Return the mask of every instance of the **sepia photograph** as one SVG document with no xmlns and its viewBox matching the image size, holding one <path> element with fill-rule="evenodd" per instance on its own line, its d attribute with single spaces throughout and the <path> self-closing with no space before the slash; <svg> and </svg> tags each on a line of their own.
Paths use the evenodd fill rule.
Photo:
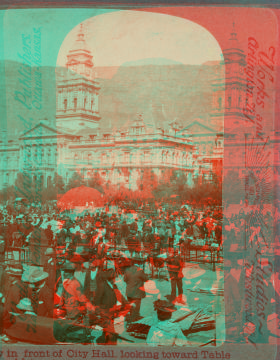
<svg viewBox="0 0 280 360">
<path fill-rule="evenodd" d="M 277 83 L 278 41 L 278 19 L 271 9 L 230 7 L 171 6 L 111 8 L 93 6 L 85 8 L 14 8 L 2 11 L 3 35 L 3 53 L 0 60 L 2 84 L 0 144 L 0 295 L 2 356 L 27 359 L 66 358 L 168 359 L 172 358 L 221 359 L 264 359 L 273 359 L 279 339 L 279 274 L 276 264 L 279 252 L 278 230 L 280 206 L 277 196 L 280 134 L 277 123 L 279 87 Z"/>
</svg>

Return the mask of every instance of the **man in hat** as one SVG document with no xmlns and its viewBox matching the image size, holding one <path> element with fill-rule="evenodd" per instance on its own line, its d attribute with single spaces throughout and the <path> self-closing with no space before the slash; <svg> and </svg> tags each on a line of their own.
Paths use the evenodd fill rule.
<svg viewBox="0 0 280 360">
<path fill-rule="evenodd" d="M 49 274 L 42 269 L 44 268 L 34 267 L 34 270 L 29 272 L 27 279 L 29 285 L 31 302 L 32 302 L 32 306 L 35 312 L 38 316 L 49 317 L 53 317 L 53 299 L 54 295 L 52 291 L 47 287 L 46 283 L 47 277 L 48 279 Z"/>
<path fill-rule="evenodd" d="M 169 255 L 166 260 L 169 274 L 171 282 L 171 290 L 170 301 L 174 301 L 176 298 L 176 290 L 178 287 L 178 296 L 177 301 L 183 303 L 182 294 L 183 296 L 183 284 L 182 280 L 183 276 L 182 269 L 182 265 L 180 260 L 178 256 L 178 250 L 174 251 L 174 249 L 170 249 Z"/>
<path fill-rule="evenodd" d="M 124 280 L 126 283 L 126 294 L 128 301 L 134 303 L 135 305 L 131 310 L 129 322 L 130 321 L 132 322 L 140 319 L 140 313 L 141 301 L 146 295 L 144 288 L 144 282 L 148 281 L 148 277 L 141 268 L 137 266 L 135 262 L 131 258 L 130 266 L 125 270 L 124 275 Z"/>
<path fill-rule="evenodd" d="M 66 229 L 61 229 L 57 236 L 57 246 L 65 246 L 66 242 L 67 233 Z"/>
<path fill-rule="evenodd" d="M 126 246 L 127 246 L 130 253 L 131 258 L 136 250 L 138 241 L 137 238 L 136 230 L 132 229 L 131 229 L 129 234 L 126 240 Z"/>
<path fill-rule="evenodd" d="M 145 230 L 143 230 L 143 245 L 145 253 L 149 253 L 151 252 L 151 248 L 153 243 L 154 235 L 152 232 L 152 228 L 148 226 L 148 227 L 145 228 Z"/>
<path fill-rule="evenodd" d="M 162 250 L 166 250 L 168 245 L 168 242 L 167 229 L 164 223 L 160 223 L 159 226 L 158 236 L 160 237 L 161 249 Z"/>
<path fill-rule="evenodd" d="M 176 309 L 174 305 L 165 300 L 158 300 L 154 302 L 154 308 L 157 313 L 157 323 L 150 328 L 147 338 L 146 342 L 148 345 L 155 346 L 161 345 L 168 346 L 175 346 L 173 345 L 182 346 L 187 345 L 187 341 L 178 323 L 171 322 L 172 314 Z"/>
<path fill-rule="evenodd" d="M 82 291 L 80 282 L 74 277 L 74 275 L 76 268 L 75 264 L 70 262 L 66 262 L 63 267 L 64 277 L 62 292 L 58 306 L 61 309 L 65 311 L 65 319 L 62 321 L 55 322 L 54 327 L 54 336 L 58 341 L 65 342 L 85 343 L 87 340 L 88 332 L 81 333 L 76 331 L 81 330 L 81 324 L 84 319 L 87 312 L 94 312 L 95 308 L 89 301 Z"/>
<path fill-rule="evenodd" d="M 22 267 L 18 267 L 14 266 L 6 269 L 5 280 L 5 288 L 6 292 L 4 294 L 5 301 L 4 305 L 3 314 L 3 324 L 4 330 L 10 326 L 14 323 L 14 317 L 13 313 L 16 313 L 16 306 L 22 298 L 27 297 L 28 292 L 28 288 L 26 283 L 22 282 L 21 279 L 23 271 L 22 272 Z"/>
<path fill-rule="evenodd" d="M 33 310 L 30 298 L 22 298 L 19 302 L 15 307 L 12 315 L 14 315 L 14 321 L 12 325 L 6 329 L 6 335 L 12 337 L 12 339 L 21 339 L 19 340 L 24 341 L 32 342 L 33 337 L 36 332 L 38 328 L 36 322 L 37 317 Z M 7 343 L 9 339 L 2 339 Z"/>
<path fill-rule="evenodd" d="M 86 297 L 93 306 L 95 305 L 95 299 L 97 288 L 97 283 L 101 281 L 100 279 L 102 275 L 102 271 L 98 265 L 99 265 L 99 260 L 95 259 L 93 261 L 89 263 L 86 272 L 85 280 L 84 293 Z M 86 318 L 85 318 L 84 322 L 87 326 L 91 326 L 96 324 L 97 322 L 96 313 L 90 309 L 91 310 L 87 310 Z"/>
<path fill-rule="evenodd" d="M 88 260 L 90 255 L 89 254 L 86 250 L 83 250 L 79 253 L 74 252 L 73 256 L 69 261 L 74 264 L 75 264 L 75 271 L 74 275 L 81 285 L 81 290 L 84 291 L 85 287 L 85 282 L 86 272 L 84 267 L 83 264 L 84 263 Z"/>
<path fill-rule="evenodd" d="M 48 288 L 52 291 L 56 290 L 55 289 L 56 279 L 56 254 L 53 248 L 47 248 L 46 252 L 45 253 L 45 258 L 44 271 L 48 273 L 49 275 L 46 281 L 47 283 Z"/>
<path fill-rule="evenodd" d="M 63 288 L 62 292 L 61 299 L 59 306 L 64 308 L 66 311 L 66 318 L 74 322 L 79 322 L 86 313 L 86 311 L 94 311 L 94 307 L 87 298 L 82 292 L 81 285 L 79 281 L 74 276 L 75 271 L 76 267 L 73 263 L 67 262 L 63 267 L 64 275 Z"/>
<path fill-rule="evenodd" d="M 103 262 L 106 256 L 108 248 L 108 245 L 104 244 L 103 239 L 103 237 L 100 237 L 96 247 L 96 255 L 97 259 L 101 260 L 101 262 Z"/>
<path fill-rule="evenodd" d="M 44 266 L 45 260 L 45 252 L 48 247 L 48 239 L 46 235 L 45 230 L 40 227 L 40 226 L 42 222 L 41 218 L 39 222 L 36 226 L 35 225 L 33 230 L 29 239 L 29 243 L 30 257 L 31 263 L 36 266 Z"/>
<path fill-rule="evenodd" d="M 101 275 L 101 273 L 102 269 L 98 266 L 100 262 L 99 261 L 98 259 L 94 258 L 89 264 L 88 262 L 88 266 L 86 270 L 85 283 L 84 290 L 85 288 L 85 295 L 93 305 L 95 302 L 95 297 L 97 286 L 97 282 L 98 282 Z"/>
<path fill-rule="evenodd" d="M 115 270 L 112 268 L 108 268 L 110 269 L 103 270 L 97 284 L 95 299 L 95 304 L 97 307 L 96 311 L 100 314 L 103 329 L 103 333 L 101 337 L 96 341 L 100 344 L 108 344 L 115 345 L 117 342 L 117 337 L 115 333 L 114 326 L 114 318 L 117 317 L 116 314 L 120 308 L 128 304 L 126 300 L 121 293 L 114 282 L 115 278 Z"/>
<path fill-rule="evenodd" d="M 121 224 L 120 226 L 120 230 L 121 238 L 124 239 L 128 236 L 129 232 L 129 228 L 127 224 L 125 219 L 124 219 Z"/>
<path fill-rule="evenodd" d="M 54 235 L 50 224 L 48 224 L 46 229 L 45 232 L 46 236 L 48 240 L 48 244 L 49 246 L 53 246 L 53 241 Z"/>
</svg>

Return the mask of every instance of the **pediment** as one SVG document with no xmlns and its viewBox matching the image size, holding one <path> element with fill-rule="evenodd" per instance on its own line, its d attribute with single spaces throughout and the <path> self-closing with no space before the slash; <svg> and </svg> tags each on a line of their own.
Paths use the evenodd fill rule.
<svg viewBox="0 0 280 360">
<path fill-rule="evenodd" d="M 55 138 L 63 136 L 67 136 L 68 135 L 57 130 L 42 123 L 39 123 L 34 127 L 21 135 L 20 138 L 20 139 L 35 138 L 51 138 L 51 137 Z"/>
<path fill-rule="evenodd" d="M 200 134 L 213 134 L 217 132 L 213 129 L 197 121 L 195 121 L 180 131 L 180 133 L 188 132 L 190 134 L 195 134 L 193 135 Z"/>
</svg>

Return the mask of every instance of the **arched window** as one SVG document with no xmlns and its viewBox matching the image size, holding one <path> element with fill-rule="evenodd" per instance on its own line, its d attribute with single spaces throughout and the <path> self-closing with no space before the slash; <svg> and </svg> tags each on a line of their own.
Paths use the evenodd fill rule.
<svg viewBox="0 0 280 360">
<path fill-rule="evenodd" d="M 48 176 L 47 179 L 47 187 L 49 188 L 51 185 L 51 176 Z"/>
<path fill-rule="evenodd" d="M 228 108 L 231 108 L 231 96 L 229 96 L 228 99 Z"/>
<path fill-rule="evenodd" d="M 67 99 L 64 99 L 64 111 L 68 110 L 67 109 Z"/>
<path fill-rule="evenodd" d="M 222 107 L 222 99 L 220 96 L 218 99 L 218 109 L 220 110 Z"/>
<path fill-rule="evenodd" d="M 77 98 L 74 98 L 74 111 L 78 110 L 77 109 Z"/>
<path fill-rule="evenodd" d="M 49 148 L 48 150 L 47 157 L 47 162 L 49 166 L 51 163 L 51 152 Z"/>
<path fill-rule="evenodd" d="M 84 110 L 86 108 L 87 98 L 84 98 Z"/>
<path fill-rule="evenodd" d="M 92 154 L 90 153 L 89 152 L 87 156 L 88 164 L 90 164 L 92 160 Z"/>
</svg>

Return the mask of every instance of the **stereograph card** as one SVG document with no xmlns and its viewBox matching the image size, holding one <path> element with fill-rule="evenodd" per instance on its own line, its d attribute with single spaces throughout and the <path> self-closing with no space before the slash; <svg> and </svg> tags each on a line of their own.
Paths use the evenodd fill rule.
<svg viewBox="0 0 280 360">
<path fill-rule="evenodd" d="M 278 268 L 280 204 L 278 200 L 280 128 L 278 124 L 279 102 L 278 46 L 280 13 L 276 8 L 246 4 L 238 5 L 181 4 L 176 6 L 172 2 L 156 6 L 76 4 L 47 7 L 35 3 L 31 6 L 11 7 L 2 10 L 1 65 L 0 215 L 1 357 L 5 359 L 219 359 L 276 359 L 279 341 L 279 272 Z"/>
</svg>

